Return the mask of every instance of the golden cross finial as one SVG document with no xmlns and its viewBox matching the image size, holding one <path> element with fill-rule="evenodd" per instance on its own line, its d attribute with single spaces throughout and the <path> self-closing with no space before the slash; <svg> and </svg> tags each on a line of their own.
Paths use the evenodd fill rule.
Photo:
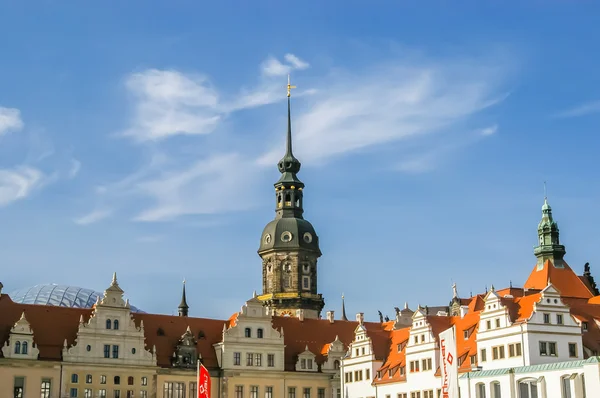
<svg viewBox="0 0 600 398">
<path fill-rule="evenodd" d="M 291 95 L 291 89 L 296 88 L 296 86 L 292 86 L 290 83 L 290 76 L 288 73 L 288 77 L 287 92 L 287 97 L 290 97 Z"/>
</svg>

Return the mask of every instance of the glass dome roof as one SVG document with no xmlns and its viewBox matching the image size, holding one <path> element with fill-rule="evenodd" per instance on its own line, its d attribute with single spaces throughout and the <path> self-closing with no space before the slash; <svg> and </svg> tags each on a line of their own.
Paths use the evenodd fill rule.
<svg viewBox="0 0 600 398">
<path fill-rule="evenodd" d="M 14 291 L 8 294 L 13 302 L 24 304 L 32 304 L 58 306 L 78 308 L 91 308 L 96 302 L 98 297 L 102 298 L 105 294 L 81 287 L 52 284 L 41 284 L 35 286 Z M 144 312 L 132 305 L 130 305 L 132 312 Z"/>
</svg>

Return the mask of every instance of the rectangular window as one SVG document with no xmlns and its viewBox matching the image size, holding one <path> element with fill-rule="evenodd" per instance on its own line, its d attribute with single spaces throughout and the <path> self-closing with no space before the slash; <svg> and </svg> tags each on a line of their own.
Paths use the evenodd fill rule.
<svg viewBox="0 0 600 398">
<path fill-rule="evenodd" d="M 547 348 L 547 343 L 545 342 L 541 342 L 540 340 L 539 345 L 539 351 L 541 356 L 545 356 L 548 355 Z"/>
<path fill-rule="evenodd" d="M 336 389 L 336 398 L 341 398 L 341 389 Z"/>
<path fill-rule="evenodd" d="M 366 372 L 366 379 L 369 380 L 371 379 L 370 370 L 371 369 L 366 369 L 365 374 Z"/>
<path fill-rule="evenodd" d="M 254 359 L 253 353 L 247 353 L 247 357 L 246 366 L 252 366 L 253 364 L 253 357 Z"/>
<path fill-rule="evenodd" d="M 86 388 L 84 391 L 84 398 L 92 398 L 92 389 L 90 389 Z"/>
<path fill-rule="evenodd" d="M 318 388 L 318 398 L 325 398 L 325 388 Z"/>
<path fill-rule="evenodd" d="M 306 360 L 307 359 L 303 358 L 300 360 L 301 364 L 301 369 L 306 369 Z"/>
<path fill-rule="evenodd" d="M 141 390 L 140 393 L 140 398 L 148 398 L 147 391 L 143 390 Z M 195 396 L 191 396 L 193 397 L 195 398 Z"/>
<path fill-rule="evenodd" d="M 143 386 L 147 386 L 148 381 L 147 377 L 142 377 L 141 380 L 141 385 Z"/>
<path fill-rule="evenodd" d="M 242 385 L 236 385 L 235 388 L 235 398 L 244 398 L 244 389 Z"/>
<path fill-rule="evenodd" d="M 477 361 L 476 360 L 476 355 L 471 355 L 470 358 L 470 363 L 471 365 L 475 365 Z"/>
<path fill-rule="evenodd" d="M 312 369 L 313 367 L 313 360 L 311 359 L 307 359 L 307 369 Z"/>
<path fill-rule="evenodd" d="M 110 358 L 110 345 L 104 345 L 104 358 Z"/>
<path fill-rule="evenodd" d="M 495 324 L 496 328 L 499 328 L 500 326 L 500 319 L 498 318 L 495 319 Z"/>
<path fill-rule="evenodd" d="M 273 398 L 273 388 L 272 386 L 269 386 L 265 387 L 265 398 Z"/>
<path fill-rule="evenodd" d="M 296 387 L 289 387 L 288 390 L 288 398 L 296 398 Z"/>
<path fill-rule="evenodd" d="M 41 391 L 41 398 L 50 398 L 51 388 L 51 380 L 49 379 L 42 379 L 40 391 Z"/>
<path fill-rule="evenodd" d="M 100 378 L 100 384 L 106 384 L 106 375 L 101 375 Z"/>
<path fill-rule="evenodd" d="M 17 398 L 23 398 L 24 396 L 24 390 L 25 378 L 23 377 L 15 377 L 14 380 L 14 397 Z"/>
<path fill-rule="evenodd" d="M 180 382 L 178 383 L 174 383 L 174 398 L 185 398 L 185 383 Z"/>
<path fill-rule="evenodd" d="M 259 388 L 258 386 L 251 386 L 250 389 L 250 398 L 258 398 Z"/>
<path fill-rule="evenodd" d="M 569 357 L 578 357 L 577 352 L 577 344 L 575 343 L 570 343 L 568 344 L 569 352 Z"/>
<path fill-rule="evenodd" d="M 414 343 L 417 344 L 418 344 L 418 336 L 414 336 Z"/>
<path fill-rule="evenodd" d="M 311 394 L 311 389 L 310 387 L 306 387 L 304 388 L 303 389 L 303 398 L 310 398 Z"/>
<path fill-rule="evenodd" d="M 556 315 L 557 323 L 558 325 L 562 325 L 563 323 L 563 316 L 562 314 L 558 314 Z"/>
<path fill-rule="evenodd" d="M 268 354 L 268 367 L 274 367 L 274 361 L 275 357 L 274 354 Z"/>
<path fill-rule="evenodd" d="M 469 338 L 469 332 L 470 331 L 466 330 L 464 331 L 463 332 L 463 337 L 465 340 Z"/>
<path fill-rule="evenodd" d="M 121 398 L 121 394 L 120 390 L 114 390 L 113 397 L 116 398 Z"/>
<path fill-rule="evenodd" d="M 491 329 L 491 320 L 487 320 L 486 325 L 488 330 Z"/>
<path fill-rule="evenodd" d="M 73 398 L 77 398 L 78 396 L 78 389 L 76 388 L 71 388 L 70 391 L 70 397 Z"/>
<path fill-rule="evenodd" d="M 135 395 L 134 390 L 127 390 L 126 397 L 127 398 L 135 398 Z M 182 398 L 185 398 L 185 395 L 183 395 Z"/>
<path fill-rule="evenodd" d="M 481 362 L 486 362 L 486 349 L 484 348 L 480 350 L 480 356 Z"/>
<path fill-rule="evenodd" d="M 117 345 L 113 345 L 112 348 L 112 358 L 119 358 L 119 346 Z"/>
<path fill-rule="evenodd" d="M 172 382 L 165 382 L 163 388 L 163 397 L 166 398 L 173 398 L 174 392 L 174 386 Z"/>
<path fill-rule="evenodd" d="M 262 354 L 258 353 L 256 354 L 255 355 L 255 366 L 259 367 L 262 366 Z"/>
<path fill-rule="evenodd" d="M 557 342 L 549 342 L 548 345 L 549 351 L 549 355 L 552 356 L 557 356 L 556 343 Z"/>
<path fill-rule="evenodd" d="M 303 284 L 303 289 L 306 290 L 310 289 L 310 277 L 308 276 L 303 276 L 302 280 Z"/>
<path fill-rule="evenodd" d="M 190 398 L 197 398 L 197 382 L 190 382 L 189 385 L 189 394 Z"/>
<path fill-rule="evenodd" d="M 498 346 L 492 348 L 493 360 L 504 359 L 505 357 L 505 350 L 504 346 Z"/>
<path fill-rule="evenodd" d="M 550 324 L 550 314 L 546 313 L 544 313 L 543 316 L 543 320 L 544 324 Z"/>
<path fill-rule="evenodd" d="M 100 389 L 99 392 L 99 398 L 105 398 L 107 397 L 106 393 L 106 389 Z"/>
<path fill-rule="evenodd" d="M 241 365 L 241 353 L 239 352 L 234 352 L 234 365 L 238 366 Z"/>
</svg>

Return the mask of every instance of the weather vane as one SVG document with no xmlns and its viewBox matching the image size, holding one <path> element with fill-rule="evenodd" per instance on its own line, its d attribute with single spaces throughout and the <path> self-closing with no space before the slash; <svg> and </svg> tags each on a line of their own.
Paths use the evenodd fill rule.
<svg viewBox="0 0 600 398">
<path fill-rule="evenodd" d="M 288 73 L 288 77 L 287 92 L 287 97 L 290 97 L 291 95 L 291 89 L 296 88 L 296 86 L 292 86 L 290 82 L 290 76 Z"/>
</svg>

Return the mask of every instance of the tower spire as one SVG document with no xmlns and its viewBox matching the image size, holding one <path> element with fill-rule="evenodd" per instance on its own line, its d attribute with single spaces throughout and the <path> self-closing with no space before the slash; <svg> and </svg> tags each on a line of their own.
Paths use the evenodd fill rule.
<svg viewBox="0 0 600 398">
<path fill-rule="evenodd" d="M 345 298 L 343 292 L 342 294 L 342 320 L 347 321 L 348 319 L 346 315 L 345 304 Z"/>
<path fill-rule="evenodd" d="M 183 317 L 187 317 L 188 316 L 189 308 L 186 297 L 186 283 L 185 278 L 183 282 L 182 297 L 181 302 L 178 308 L 178 312 L 179 316 Z"/>
</svg>

